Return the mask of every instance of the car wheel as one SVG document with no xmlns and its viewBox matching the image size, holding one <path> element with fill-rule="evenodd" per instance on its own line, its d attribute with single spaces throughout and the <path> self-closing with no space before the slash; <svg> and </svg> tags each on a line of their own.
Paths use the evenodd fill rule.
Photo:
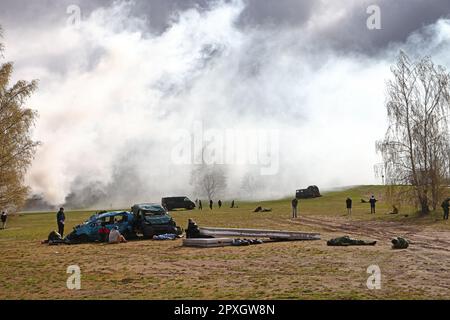
<svg viewBox="0 0 450 320">
<path fill-rule="evenodd" d="M 143 231 L 143 237 L 146 239 L 152 239 L 154 235 L 154 231 L 152 227 L 146 227 Z"/>
<path fill-rule="evenodd" d="M 86 234 L 81 234 L 78 238 L 78 242 L 81 243 L 88 243 L 90 241 L 88 235 Z"/>
</svg>

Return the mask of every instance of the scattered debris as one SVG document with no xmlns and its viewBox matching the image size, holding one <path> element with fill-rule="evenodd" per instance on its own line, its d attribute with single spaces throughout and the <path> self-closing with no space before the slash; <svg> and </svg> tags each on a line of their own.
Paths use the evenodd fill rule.
<svg viewBox="0 0 450 320">
<path fill-rule="evenodd" d="M 392 245 L 393 243 L 392 249 L 404 249 L 408 248 L 409 244 L 409 241 L 404 238 L 400 237 L 399 237 L 392 239 Z"/>
<path fill-rule="evenodd" d="M 180 237 L 182 237 L 176 234 L 166 233 L 168 234 L 155 235 L 153 236 L 153 240 L 174 240 Z"/>
<path fill-rule="evenodd" d="M 348 236 L 342 236 L 344 237 L 340 237 L 329 240 L 327 243 L 328 246 L 350 246 L 355 245 L 353 246 L 370 245 L 375 245 L 377 241 L 363 240 L 355 239 L 351 238 Z"/>
<path fill-rule="evenodd" d="M 263 242 L 262 240 L 256 239 L 241 239 L 237 238 L 239 239 L 234 239 L 232 243 L 233 246 L 245 246 L 249 245 L 262 244 Z"/>
<path fill-rule="evenodd" d="M 260 206 L 259 206 L 252 212 L 270 212 L 273 210 L 270 208 L 264 208 Z"/>
<path fill-rule="evenodd" d="M 245 246 L 252 245 L 261 244 L 264 242 L 259 239 L 242 239 L 238 238 L 234 239 L 230 238 L 190 238 L 188 239 L 183 239 L 183 246 L 194 247 L 201 247 L 206 248 L 213 247 L 236 246 Z"/>
</svg>

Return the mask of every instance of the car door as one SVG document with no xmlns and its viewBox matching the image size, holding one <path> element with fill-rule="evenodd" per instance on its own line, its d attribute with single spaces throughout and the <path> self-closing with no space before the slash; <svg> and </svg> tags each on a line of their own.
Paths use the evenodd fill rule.
<svg viewBox="0 0 450 320">
<path fill-rule="evenodd" d="M 88 226 L 89 228 L 89 235 L 88 233 L 89 238 L 93 240 L 97 240 L 99 237 L 99 229 L 101 225 L 101 219 L 97 219 L 92 221 L 91 221 Z"/>
<path fill-rule="evenodd" d="M 128 215 L 124 212 L 125 213 L 118 214 L 116 218 L 118 221 L 117 225 L 119 226 L 119 230 L 121 234 L 125 235 L 126 234 L 130 231 L 128 227 L 129 227 L 128 219 Z"/>
</svg>

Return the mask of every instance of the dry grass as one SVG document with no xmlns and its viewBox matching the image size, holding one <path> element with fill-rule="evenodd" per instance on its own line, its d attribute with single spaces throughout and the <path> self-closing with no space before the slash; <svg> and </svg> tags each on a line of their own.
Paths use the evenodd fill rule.
<svg viewBox="0 0 450 320">
<path fill-rule="evenodd" d="M 261 204 L 274 210 L 270 213 L 251 213 L 257 203 L 244 203 L 237 209 L 231 209 L 173 212 L 174 219 L 185 228 L 190 216 L 203 226 L 254 227 L 321 232 L 323 240 L 308 242 L 279 242 L 246 247 L 230 247 L 203 249 L 181 247 L 181 240 L 169 241 L 137 241 L 119 245 L 91 244 L 72 246 L 49 246 L 39 244 L 54 227 L 55 214 L 26 214 L 10 219 L 8 230 L 0 230 L 0 299 L 231 299 L 412 299 L 447 298 L 450 285 L 450 278 L 446 270 L 450 256 L 449 224 L 438 219 L 438 213 L 422 219 L 410 211 L 408 217 L 381 214 L 388 211 L 388 206 L 381 201 L 376 217 L 369 215 L 367 205 L 358 201 L 374 191 L 382 200 L 382 189 L 378 187 L 360 187 L 349 190 L 330 193 L 319 199 L 300 201 L 300 218 L 296 221 L 289 220 L 290 208 L 289 200 L 267 202 Z M 375 247 L 328 247 L 325 240 L 344 234 L 379 240 Z M 82 273 L 82 290 L 68 290 L 66 286 L 66 267 L 73 264 L 79 265 Z M 378 264 L 382 272 L 382 290 L 367 290 L 367 266 Z M 390 247 L 390 239 L 395 235 L 406 235 L 414 242 L 408 250 L 393 251 Z M 92 212 L 68 212 L 68 223 L 69 228 L 85 218 Z M 352 218 L 344 216 L 344 202 L 347 195 L 353 196 L 355 206 Z"/>
</svg>

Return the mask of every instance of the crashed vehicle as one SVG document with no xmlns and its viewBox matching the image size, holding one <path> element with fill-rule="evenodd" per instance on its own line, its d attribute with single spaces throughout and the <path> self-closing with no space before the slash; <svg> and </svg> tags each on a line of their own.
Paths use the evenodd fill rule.
<svg viewBox="0 0 450 320">
<path fill-rule="evenodd" d="M 132 207 L 130 211 L 116 211 L 96 213 L 83 223 L 75 227 L 73 231 L 64 240 L 65 243 L 81 243 L 101 241 L 101 236 L 98 230 L 104 225 L 110 230 L 117 226 L 121 234 L 127 239 L 134 239 L 141 235 L 147 239 L 151 239 L 154 235 L 171 234 L 182 235 L 182 229 L 178 227 L 172 217 L 168 215 L 166 210 L 159 204 L 148 203 L 146 204 L 137 204 Z"/>
<path fill-rule="evenodd" d="M 152 238 L 156 235 L 169 234 L 182 235 L 182 229 L 176 226 L 176 224 L 172 217 L 168 214 L 165 208 L 158 204 L 152 203 L 145 203 L 143 204 L 136 204 L 131 208 L 131 212 L 132 212 L 135 218 L 135 231 L 142 234 L 144 238 Z"/>
<path fill-rule="evenodd" d="M 103 212 L 92 215 L 88 220 L 81 224 L 76 226 L 72 232 L 66 237 L 65 241 L 72 243 L 82 243 L 100 241 L 99 229 L 104 225 L 110 230 L 117 226 L 118 226 L 120 232 L 126 239 L 135 238 L 136 236 L 135 228 L 136 218 L 131 212 L 125 211 L 112 211 L 110 212 Z"/>
<path fill-rule="evenodd" d="M 318 187 L 314 185 L 312 186 L 307 187 L 309 188 L 296 190 L 296 198 L 299 199 L 305 199 L 312 198 L 321 197 L 321 195 Z"/>
</svg>

